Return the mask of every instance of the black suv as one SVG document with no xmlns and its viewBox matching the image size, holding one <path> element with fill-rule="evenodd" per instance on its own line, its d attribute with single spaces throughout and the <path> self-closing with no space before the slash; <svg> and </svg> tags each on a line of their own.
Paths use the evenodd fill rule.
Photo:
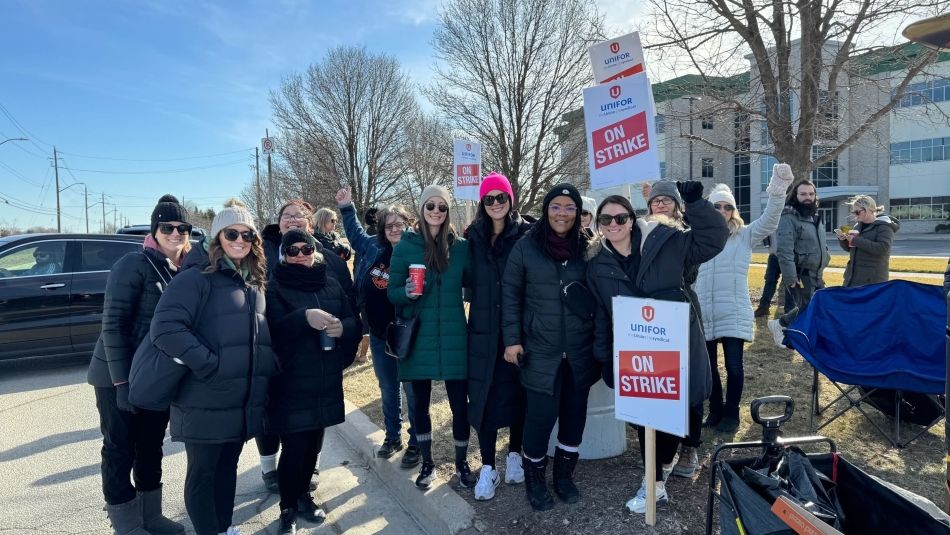
<svg viewBox="0 0 950 535">
<path fill-rule="evenodd" d="M 90 355 L 100 333 L 106 281 L 113 264 L 126 253 L 142 249 L 143 236 L 90 234 L 31 234 L 0 237 L 0 360 L 40 357 Z"/>
</svg>

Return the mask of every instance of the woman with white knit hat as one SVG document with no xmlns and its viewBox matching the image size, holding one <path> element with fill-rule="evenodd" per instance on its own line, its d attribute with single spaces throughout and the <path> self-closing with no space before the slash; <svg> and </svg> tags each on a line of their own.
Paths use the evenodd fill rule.
<svg viewBox="0 0 950 535">
<path fill-rule="evenodd" d="M 744 382 L 743 359 L 743 345 L 753 339 L 753 312 L 748 290 L 748 271 L 751 260 L 752 247 L 777 229 L 783 208 L 786 191 L 794 178 L 788 164 L 775 164 L 768 188 L 768 202 L 762 215 L 747 226 L 738 213 L 736 201 L 728 186 L 717 183 L 707 198 L 726 220 L 730 235 L 724 249 L 717 256 L 701 265 L 694 288 L 698 296 L 713 379 L 713 387 L 710 399 L 709 414 L 704 425 L 715 428 L 717 432 L 735 433 L 739 422 L 739 406 Z M 722 383 L 718 369 L 717 346 L 722 343 L 727 375 L 727 388 L 724 402 Z"/>
</svg>

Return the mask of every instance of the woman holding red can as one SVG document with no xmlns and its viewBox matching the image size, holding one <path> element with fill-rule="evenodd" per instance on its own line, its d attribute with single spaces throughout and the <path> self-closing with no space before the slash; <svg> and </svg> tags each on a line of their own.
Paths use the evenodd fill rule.
<svg viewBox="0 0 950 535">
<path fill-rule="evenodd" d="M 469 249 L 464 239 L 459 236 L 449 220 L 451 196 L 446 188 L 435 184 L 425 188 L 419 199 L 419 218 L 413 230 L 406 231 L 393 250 L 390 267 L 390 277 L 387 294 L 401 318 L 417 317 L 419 325 L 414 344 L 408 358 L 399 362 L 399 381 L 411 381 L 415 399 L 415 430 L 423 461 L 416 485 L 428 489 L 435 477 L 435 467 L 431 451 L 432 429 L 429 408 L 433 381 L 444 380 L 453 418 L 453 436 L 455 440 L 455 472 L 461 487 L 471 487 L 477 482 L 466 461 L 470 430 L 467 414 L 467 333 L 462 294 L 463 278 L 469 262 Z"/>
</svg>

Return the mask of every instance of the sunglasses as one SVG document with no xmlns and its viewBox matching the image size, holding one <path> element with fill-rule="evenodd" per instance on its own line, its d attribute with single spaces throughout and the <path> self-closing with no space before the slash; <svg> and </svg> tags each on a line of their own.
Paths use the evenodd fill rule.
<svg viewBox="0 0 950 535">
<path fill-rule="evenodd" d="M 591 216 L 592 214 L 591 212 L 587 210 L 583 210 L 581 213 L 582 216 Z"/>
<path fill-rule="evenodd" d="M 308 244 L 300 247 L 293 245 L 286 247 L 283 251 L 285 256 L 291 257 L 295 257 L 301 254 L 308 256 L 312 255 L 315 251 L 315 247 Z"/>
<path fill-rule="evenodd" d="M 51 253 L 40 252 L 36 252 L 32 254 L 35 259 L 45 258 L 43 259 L 52 257 Z"/>
<path fill-rule="evenodd" d="M 436 207 L 440 213 L 445 213 L 448 211 L 448 206 L 445 204 L 441 204 L 437 205 L 433 202 L 425 203 L 425 209 L 431 212 L 436 210 Z"/>
<path fill-rule="evenodd" d="M 509 197 L 507 193 L 502 192 L 496 195 L 485 195 L 482 199 L 483 204 L 487 207 L 495 204 L 496 202 L 501 205 L 508 203 Z"/>
<path fill-rule="evenodd" d="M 602 214 L 597 217 L 598 224 L 601 226 L 606 226 L 610 225 L 613 220 L 619 225 L 623 225 L 627 223 L 630 219 L 630 215 L 631 214 L 627 213 L 612 215 Z"/>
<path fill-rule="evenodd" d="M 713 206 L 718 210 L 732 212 L 736 209 L 732 206 L 724 203 L 717 203 Z"/>
<path fill-rule="evenodd" d="M 188 224 L 173 225 L 169 223 L 160 223 L 158 226 L 158 230 L 165 235 L 171 235 L 173 231 L 177 230 L 179 234 L 186 235 L 190 234 L 192 230 L 192 225 Z"/>
<path fill-rule="evenodd" d="M 861 209 L 860 210 L 856 210 L 851 212 L 852 215 L 858 216 L 865 212 L 865 210 Z"/>
<path fill-rule="evenodd" d="M 253 230 L 239 231 L 235 229 L 226 229 L 221 232 L 227 241 L 236 241 L 240 235 L 244 242 L 253 243 L 257 239 L 257 235 Z"/>
</svg>

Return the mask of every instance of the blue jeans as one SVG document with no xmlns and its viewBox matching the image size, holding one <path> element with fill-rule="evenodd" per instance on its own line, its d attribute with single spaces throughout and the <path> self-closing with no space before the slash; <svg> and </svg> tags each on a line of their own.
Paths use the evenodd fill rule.
<svg viewBox="0 0 950 535">
<path fill-rule="evenodd" d="M 381 392 L 381 398 L 385 428 L 386 440 L 401 440 L 402 410 L 402 402 L 399 387 L 397 360 L 385 353 L 385 340 L 371 334 L 370 339 L 373 367 Z M 408 432 L 409 436 L 408 444 L 411 446 L 416 445 L 415 428 L 415 400 L 410 383 L 406 382 L 402 384 L 407 403 L 409 426 Z"/>
</svg>

